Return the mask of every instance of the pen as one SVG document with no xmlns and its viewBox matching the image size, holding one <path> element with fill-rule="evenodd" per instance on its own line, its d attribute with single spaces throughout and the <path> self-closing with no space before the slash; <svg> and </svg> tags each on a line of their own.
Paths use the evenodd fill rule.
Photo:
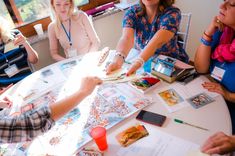
<svg viewBox="0 0 235 156">
<path fill-rule="evenodd" d="M 178 119 L 174 119 L 174 121 L 178 123 L 187 125 L 197 128 L 208 131 L 210 130 L 199 126 L 198 126 L 188 123 Z"/>
<path fill-rule="evenodd" d="M 40 78 L 38 79 L 45 83 L 47 83 L 49 82 L 43 79 Z"/>
<path fill-rule="evenodd" d="M 123 61 L 127 64 L 131 64 L 131 62 L 127 61 Z"/>
</svg>

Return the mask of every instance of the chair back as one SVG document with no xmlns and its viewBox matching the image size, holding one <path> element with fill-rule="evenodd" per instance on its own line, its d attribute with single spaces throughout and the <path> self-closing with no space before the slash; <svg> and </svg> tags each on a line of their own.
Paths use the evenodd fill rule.
<svg viewBox="0 0 235 156">
<path fill-rule="evenodd" d="M 28 65 L 32 73 L 36 71 L 34 65 L 28 61 Z"/>
<path fill-rule="evenodd" d="M 183 49 L 185 49 L 186 51 L 188 37 L 189 33 L 189 29 L 191 18 L 192 13 L 183 13 L 181 14 L 182 18 L 181 19 L 179 31 L 178 30 L 177 34 L 179 37 L 178 42 L 181 46 L 182 44 Z"/>
</svg>

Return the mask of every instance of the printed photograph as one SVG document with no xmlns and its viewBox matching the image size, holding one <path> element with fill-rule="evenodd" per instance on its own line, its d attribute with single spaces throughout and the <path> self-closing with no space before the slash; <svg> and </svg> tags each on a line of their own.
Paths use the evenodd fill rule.
<svg viewBox="0 0 235 156">
<path fill-rule="evenodd" d="M 210 103 L 214 101 L 214 99 L 209 96 L 205 93 L 201 93 L 199 94 L 198 94 L 192 97 L 187 100 L 193 107 L 197 109 Z"/>
<path fill-rule="evenodd" d="M 166 90 L 164 91 L 159 93 L 160 97 L 166 102 L 168 106 L 173 106 L 184 101 L 182 97 L 173 89 L 168 89 L 170 90 Z"/>
</svg>

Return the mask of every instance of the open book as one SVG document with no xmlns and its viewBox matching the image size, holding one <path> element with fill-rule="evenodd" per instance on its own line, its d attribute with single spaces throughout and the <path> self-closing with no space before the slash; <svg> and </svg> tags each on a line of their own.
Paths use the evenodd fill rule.
<svg viewBox="0 0 235 156">
<path fill-rule="evenodd" d="M 179 60 L 169 57 L 170 56 L 159 55 L 154 61 L 154 66 L 152 70 L 152 74 L 170 83 L 171 83 L 178 79 L 186 74 L 188 74 L 192 69 L 193 71 L 194 67 Z"/>
</svg>

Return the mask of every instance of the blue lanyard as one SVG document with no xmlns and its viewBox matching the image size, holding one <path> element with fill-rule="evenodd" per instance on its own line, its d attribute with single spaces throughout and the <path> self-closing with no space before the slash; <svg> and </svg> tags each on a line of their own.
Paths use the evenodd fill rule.
<svg viewBox="0 0 235 156">
<path fill-rule="evenodd" d="M 69 33 L 67 32 L 62 22 L 61 24 L 63 29 L 66 34 L 67 37 L 69 41 L 70 46 L 72 46 L 71 33 L 71 19 L 69 19 Z"/>
</svg>

